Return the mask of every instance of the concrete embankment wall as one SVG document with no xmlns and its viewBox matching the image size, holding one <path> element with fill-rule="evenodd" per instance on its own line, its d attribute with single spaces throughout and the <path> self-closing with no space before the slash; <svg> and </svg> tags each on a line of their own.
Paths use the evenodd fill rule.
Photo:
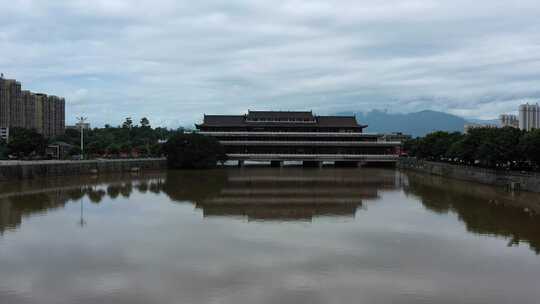
<svg viewBox="0 0 540 304">
<path fill-rule="evenodd" d="M 154 158 L 150 159 L 133 159 L 111 160 L 64 161 L 18 161 L 14 162 L 10 161 L 4 162 L 0 162 L 0 181 L 18 180 L 58 176 L 101 174 L 112 173 L 145 171 L 165 169 L 167 165 L 165 158 Z"/>
<path fill-rule="evenodd" d="M 491 185 L 506 187 L 510 187 L 512 184 L 522 190 L 534 192 L 540 192 L 540 174 L 536 173 L 509 171 L 503 171 L 465 166 L 419 160 L 412 158 L 401 158 L 397 164 L 398 168 L 416 171 L 460 180 L 474 182 Z"/>
</svg>

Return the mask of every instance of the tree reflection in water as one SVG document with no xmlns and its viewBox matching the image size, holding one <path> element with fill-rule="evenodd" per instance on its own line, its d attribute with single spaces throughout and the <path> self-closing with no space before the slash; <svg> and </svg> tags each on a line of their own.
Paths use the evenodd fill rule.
<svg viewBox="0 0 540 304">
<path fill-rule="evenodd" d="M 423 205 L 429 210 L 439 213 L 454 212 L 465 225 L 468 231 L 477 234 L 496 236 L 502 236 L 509 239 L 509 247 L 525 241 L 538 254 L 540 254 L 540 195 L 525 192 L 514 194 L 508 193 L 500 189 L 488 186 L 472 184 L 443 178 L 415 173 L 407 173 L 409 185 L 404 187 L 405 192 L 419 197 Z M 432 229 L 437 227 L 429 227 Z"/>
<path fill-rule="evenodd" d="M 151 174 L 153 175 L 130 176 L 122 176 L 118 175 L 102 176 L 98 178 L 86 177 L 76 177 L 55 178 L 40 180 L 32 180 L 15 183 L 0 183 L 0 213 L 0 234 L 3 234 L 6 230 L 15 229 L 21 225 L 23 218 L 31 216 L 35 214 L 43 214 L 55 209 L 62 208 L 69 202 L 79 202 L 86 196 L 93 204 L 99 204 L 108 196 L 112 201 L 120 196 L 128 199 L 133 190 L 133 184 L 142 181 L 148 185 L 147 188 L 161 188 L 159 180 L 165 176 L 162 174 Z"/>
</svg>

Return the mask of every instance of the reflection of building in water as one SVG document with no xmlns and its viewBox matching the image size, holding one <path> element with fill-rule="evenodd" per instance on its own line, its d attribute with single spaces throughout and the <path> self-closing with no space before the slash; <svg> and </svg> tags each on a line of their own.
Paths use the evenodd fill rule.
<svg viewBox="0 0 540 304">
<path fill-rule="evenodd" d="M 503 236 L 509 239 L 509 245 L 518 244 L 522 241 L 527 242 L 536 253 L 540 255 L 540 197 L 533 193 L 521 193 L 517 195 L 512 195 L 494 187 L 479 185 L 471 187 L 469 183 L 420 174 L 407 172 L 408 185 L 404 186 L 405 192 L 419 196 L 423 205 L 428 209 L 434 212 L 441 213 L 455 212 L 464 223 L 470 232 L 485 235 Z"/>
<path fill-rule="evenodd" d="M 305 170 L 292 168 L 285 170 L 250 169 L 246 170 L 230 170 L 222 187 L 218 194 L 195 202 L 197 208 L 202 209 L 205 217 L 214 216 L 239 216 L 246 217 L 250 220 L 310 220 L 315 217 L 327 216 L 354 217 L 357 209 L 363 207 L 363 200 L 370 200 L 377 199 L 379 195 L 379 189 L 391 189 L 396 188 L 394 171 L 379 171 L 372 175 L 362 173 L 356 170 Z"/>
</svg>

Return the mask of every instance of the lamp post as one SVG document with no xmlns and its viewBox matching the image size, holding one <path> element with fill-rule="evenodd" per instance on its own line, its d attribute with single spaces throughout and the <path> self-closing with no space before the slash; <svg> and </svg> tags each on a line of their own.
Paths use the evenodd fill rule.
<svg viewBox="0 0 540 304">
<path fill-rule="evenodd" d="M 83 160 L 84 158 L 84 124 L 87 118 L 82 116 L 77 118 L 80 129 L 80 147 L 81 151 L 80 160 Z"/>
<path fill-rule="evenodd" d="M 80 219 L 78 224 L 79 224 L 81 228 L 85 226 L 86 225 L 86 221 L 84 219 L 83 206 L 83 202 L 84 196 L 83 196 L 80 201 Z"/>
</svg>

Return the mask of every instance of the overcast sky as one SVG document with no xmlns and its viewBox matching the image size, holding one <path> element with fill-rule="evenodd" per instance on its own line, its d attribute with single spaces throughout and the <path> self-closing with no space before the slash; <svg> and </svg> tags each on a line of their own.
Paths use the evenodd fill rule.
<svg viewBox="0 0 540 304">
<path fill-rule="evenodd" d="M 188 125 L 200 119 L 203 114 L 236 114 L 252 109 L 311 110 L 323 114 L 352 110 L 388 109 L 393 112 L 408 112 L 426 109 L 442 110 L 467 117 L 493 118 L 502 112 L 515 112 L 519 103 L 540 99 L 540 3 L 536 0 L 461 0 L 373 1 L 351 0 L 314 1 L 228 0 L 219 1 L 145 0 L 12 0 L 0 10 L 0 70 L 9 78 L 20 79 L 25 89 L 63 96 L 67 99 L 66 119 L 71 123 L 79 113 L 88 116 L 94 125 L 106 123 L 119 124 L 124 117 L 148 116 L 153 123 L 171 126 Z"/>
</svg>

